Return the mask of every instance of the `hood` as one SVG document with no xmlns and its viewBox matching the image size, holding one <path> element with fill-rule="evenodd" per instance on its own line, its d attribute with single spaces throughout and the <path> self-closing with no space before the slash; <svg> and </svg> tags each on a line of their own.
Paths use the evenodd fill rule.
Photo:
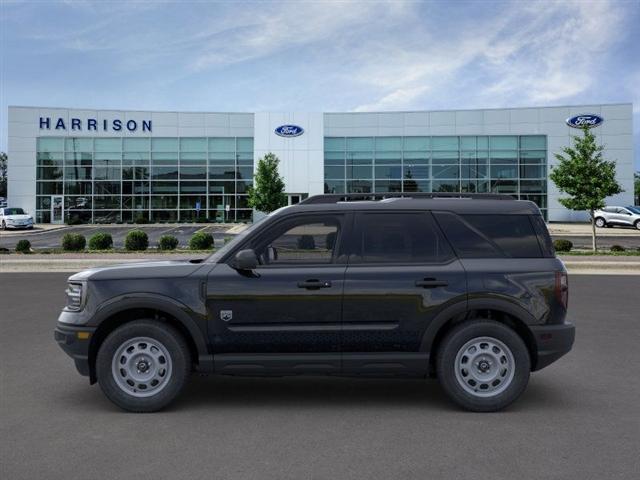
<svg viewBox="0 0 640 480">
<path fill-rule="evenodd" d="M 24 214 L 16 214 L 12 215 L 4 215 L 5 220 L 6 219 L 13 220 L 27 220 L 33 217 L 30 216 L 32 215 Z"/>
<path fill-rule="evenodd" d="M 202 264 L 200 260 L 174 260 L 172 261 L 146 261 L 132 263 L 111 265 L 84 270 L 69 277 L 69 281 L 104 280 L 121 280 L 144 279 L 167 278 L 176 278 L 185 277 L 191 274 L 200 268 Z"/>
</svg>

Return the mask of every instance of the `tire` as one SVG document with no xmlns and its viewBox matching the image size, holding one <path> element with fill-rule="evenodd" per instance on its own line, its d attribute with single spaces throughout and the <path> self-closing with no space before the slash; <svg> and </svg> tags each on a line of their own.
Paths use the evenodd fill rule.
<svg viewBox="0 0 640 480">
<path fill-rule="evenodd" d="M 439 381 L 446 394 L 456 403 L 463 408 L 475 412 L 489 412 L 503 409 L 515 401 L 524 391 L 528 383 L 531 367 L 530 357 L 526 345 L 517 333 L 507 326 L 496 321 L 480 319 L 467 321 L 455 327 L 446 335 L 437 352 L 436 367 Z M 473 368 L 463 368 L 467 365 Z"/>
<path fill-rule="evenodd" d="M 191 360 L 188 346 L 182 335 L 174 328 L 160 321 L 143 319 L 126 323 L 109 334 L 100 346 L 96 361 L 96 372 L 98 382 L 106 397 L 122 409 L 133 412 L 154 412 L 166 407 L 177 397 L 185 385 L 191 371 Z"/>
<path fill-rule="evenodd" d="M 636 229 L 640 230 L 640 220 L 637 220 L 634 224 L 634 225 Z"/>
<path fill-rule="evenodd" d="M 607 222 L 602 217 L 598 217 L 595 219 L 595 223 L 596 227 L 601 228 L 605 227 L 607 226 Z"/>
</svg>

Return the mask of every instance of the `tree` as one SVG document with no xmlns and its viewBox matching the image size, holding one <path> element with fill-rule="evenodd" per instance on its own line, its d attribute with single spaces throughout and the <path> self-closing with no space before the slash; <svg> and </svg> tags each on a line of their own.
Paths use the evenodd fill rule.
<svg viewBox="0 0 640 480">
<path fill-rule="evenodd" d="M 264 157 L 259 160 L 256 172 L 254 176 L 254 185 L 249 190 L 248 202 L 251 207 L 262 212 L 269 213 L 287 204 L 287 198 L 284 192 L 285 186 L 284 181 L 278 172 L 279 159 L 274 153 L 267 153 Z"/>
<path fill-rule="evenodd" d="M 634 204 L 636 205 L 640 205 L 640 172 L 635 172 L 634 175 Z"/>
<path fill-rule="evenodd" d="M 615 162 L 604 160 L 602 156 L 603 146 L 596 144 L 595 137 L 588 128 L 583 128 L 584 137 L 577 136 L 573 137 L 574 147 L 567 147 L 562 150 L 564 154 L 554 154 L 559 163 L 552 169 L 549 176 L 561 192 L 566 193 L 568 197 L 559 199 L 560 203 L 568 209 L 580 211 L 589 210 L 592 230 L 592 244 L 593 252 L 597 251 L 594 211 L 605 206 L 605 198 L 623 192 L 622 188 L 617 182 L 615 176 Z"/>
<path fill-rule="evenodd" d="M 7 197 L 7 168 L 8 158 L 6 152 L 0 152 L 0 197 Z"/>
</svg>

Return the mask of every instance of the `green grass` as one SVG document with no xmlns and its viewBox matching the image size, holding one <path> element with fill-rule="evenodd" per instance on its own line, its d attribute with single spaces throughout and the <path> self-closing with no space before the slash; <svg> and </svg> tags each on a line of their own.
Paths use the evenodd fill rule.
<svg viewBox="0 0 640 480">
<path fill-rule="evenodd" d="M 623 252 L 613 252 L 606 250 L 599 250 L 596 252 L 584 250 L 575 250 L 568 252 L 556 252 L 557 255 L 562 256 L 626 256 L 640 256 L 640 250 L 636 249 L 632 250 L 627 250 Z"/>
</svg>

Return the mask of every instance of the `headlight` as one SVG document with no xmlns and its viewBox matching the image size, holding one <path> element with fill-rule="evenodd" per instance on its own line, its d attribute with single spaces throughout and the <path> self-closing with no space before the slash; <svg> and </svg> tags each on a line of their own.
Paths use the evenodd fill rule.
<svg viewBox="0 0 640 480">
<path fill-rule="evenodd" d="M 84 297 L 83 295 L 84 291 L 83 284 L 77 283 L 69 283 L 66 291 L 67 299 L 66 309 L 73 311 L 79 311 L 83 308 L 84 304 Z"/>
</svg>

